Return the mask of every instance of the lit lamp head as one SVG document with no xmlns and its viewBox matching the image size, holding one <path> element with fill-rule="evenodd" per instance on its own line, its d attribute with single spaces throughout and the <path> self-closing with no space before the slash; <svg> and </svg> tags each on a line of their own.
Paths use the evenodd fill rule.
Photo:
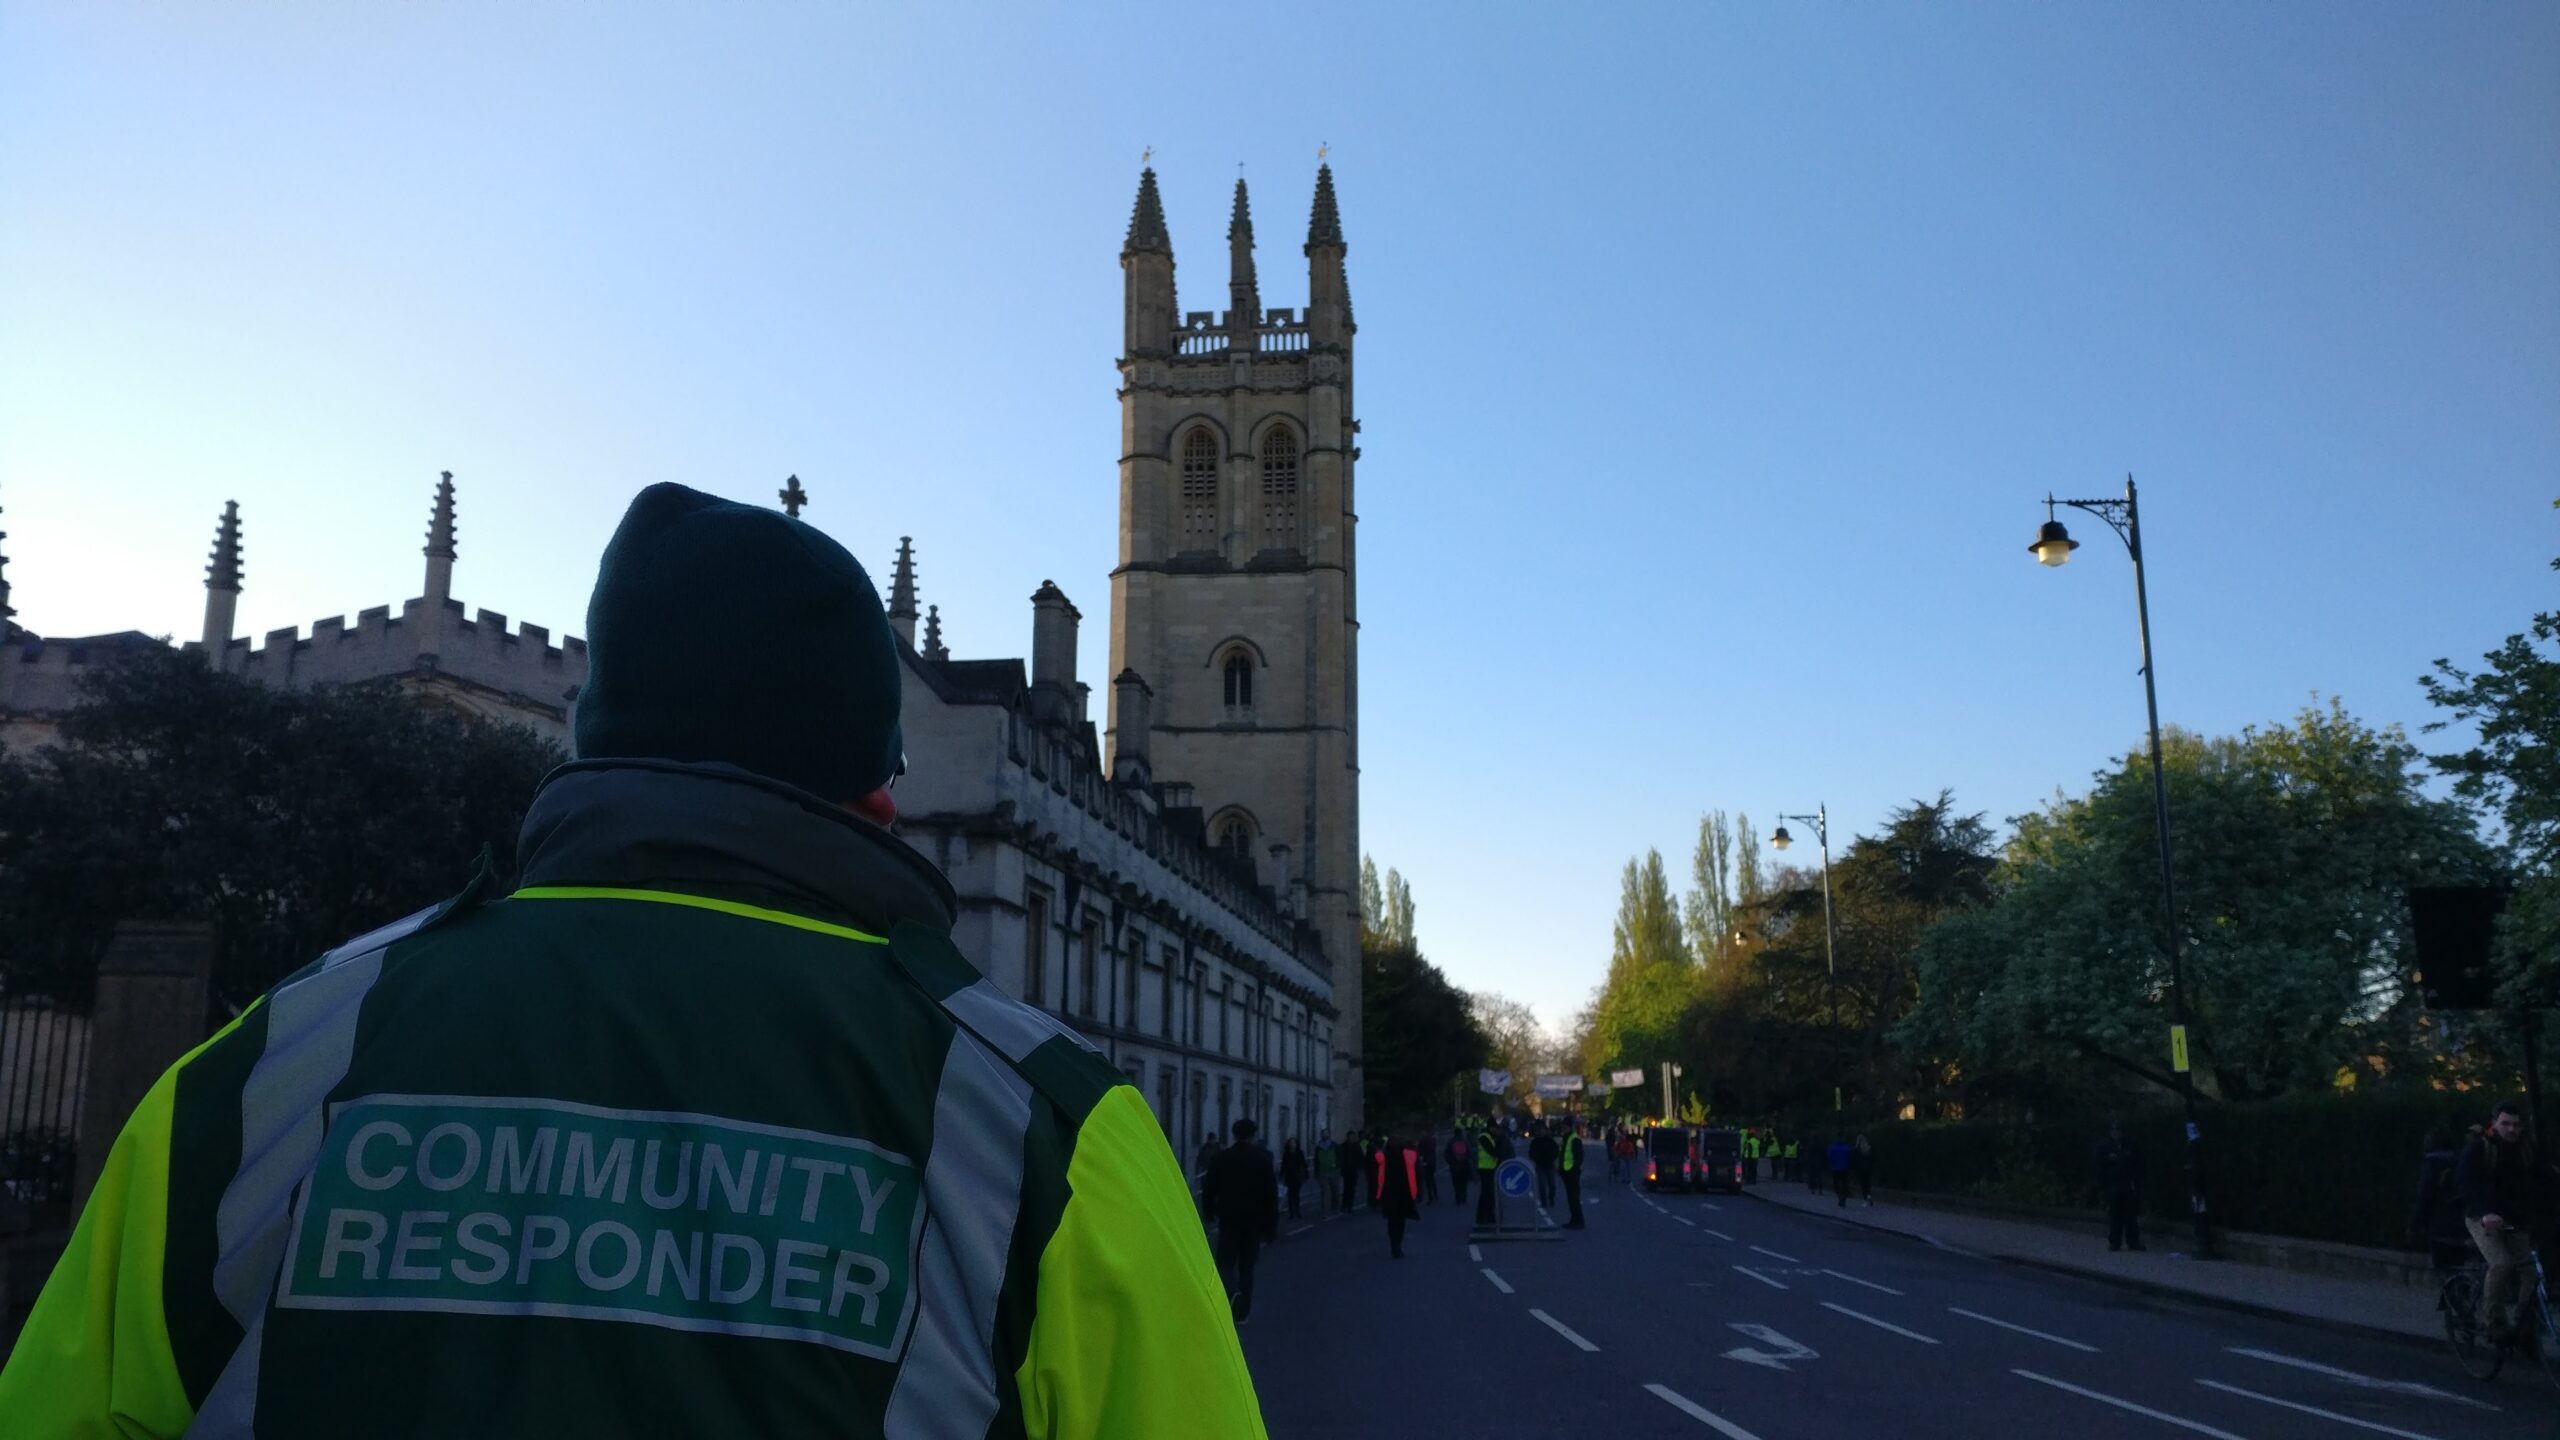
<svg viewBox="0 0 2560 1440">
<path fill-rule="evenodd" d="M 2039 564 L 2050 567 L 2063 566 L 2080 543 L 2069 538 L 2065 525 L 2051 517 L 2051 504 L 2049 500 L 2049 519 L 2041 526 L 2038 538 L 2029 548 Z"/>
<path fill-rule="evenodd" d="M 1782 852 L 1788 849 L 1792 843 L 1792 838 L 1785 826 L 1781 825 L 1775 831 L 1771 839 L 1771 843 L 1774 849 Z"/>
</svg>

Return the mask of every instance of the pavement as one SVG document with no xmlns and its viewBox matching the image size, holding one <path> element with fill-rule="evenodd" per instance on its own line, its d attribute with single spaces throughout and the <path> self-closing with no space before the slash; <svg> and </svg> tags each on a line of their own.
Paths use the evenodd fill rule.
<svg viewBox="0 0 2560 1440">
<path fill-rule="evenodd" d="M 1752 1186 L 1746 1193 L 1756 1201 L 1995 1259 L 2083 1276 L 2170 1298 L 2381 1337 L 2441 1346 L 2444 1339 L 2435 1309 L 2435 1292 L 2402 1285 L 2343 1279 L 2246 1264 L 2195 1261 L 2189 1232 L 2148 1229 L 2144 1252 L 2106 1250 L 2102 1217 L 2073 1228 L 1998 1216 L 1898 1207 L 1887 1198 L 1870 1207 L 1853 1198 L 1845 1209 L 1831 1193 L 1814 1194 L 1801 1183 Z"/>
<path fill-rule="evenodd" d="M 1963 1215 L 1854 1209 L 1855 1224 L 1766 1186 L 1741 1197 L 1662 1194 L 1595 1183 L 1587 1230 L 1550 1242 L 1475 1243 L 1455 1206 L 1424 1207 L 1400 1261 L 1388 1258 L 1383 1224 L 1367 1212 L 1285 1224 L 1259 1266 L 1257 1306 L 1241 1331 L 1273 1440 L 1688 1437 L 1936 1440 L 2213 1436 L 2226 1440 L 2391 1436 L 2409 1440 L 2499 1440 L 2555 1433 L 2560 1396 L 2531 1366 L 2484 1384 L 2465 1377 L 2446 1350 L 2294 1320 L 1993 1257 L 2004 1245 Z M 2171 1274 L 2222 1268 L 2157 1252 L 2133 1259 Z M 2231 1283 L 2260 1285 L 2264 1303 L 2289 1277 L 2251 1269 Z M 2075 1238 L 2107 1261 L 2102 1239 Z"/>
</svg>

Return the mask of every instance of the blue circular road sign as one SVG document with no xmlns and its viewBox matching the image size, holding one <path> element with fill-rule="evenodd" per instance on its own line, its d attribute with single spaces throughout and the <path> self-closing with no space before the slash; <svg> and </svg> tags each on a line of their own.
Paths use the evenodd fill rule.
<svg viewBox="0 0 2560 1440">
<path fill-rule="evenodd" d="M 1534 1186 L 1534 1174 L 1529 1162 L 1515 1158 L 1503 1162 L 1496 1170 L 1496 1181 L 1501 1193 L 1514 1198 L 1529 1196 Z"/>
</svg>

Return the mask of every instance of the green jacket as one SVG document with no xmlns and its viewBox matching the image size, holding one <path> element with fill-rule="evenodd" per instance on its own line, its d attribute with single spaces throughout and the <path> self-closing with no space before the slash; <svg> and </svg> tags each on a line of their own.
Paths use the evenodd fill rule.
<svg viewBox="0 0 2560 1440">
<path fill-rule="evenodd" d="M 0 1381 L 0 1427 L 13 1437 L 318 1436 L 1261 1436 L 1258 1406 L 1182 1175 L 1146 1102 L 1077 1035 L 995 989 L 949 943 L 953 898 L 942 877 L 902 842 L 800 792 L 721 766 L 589 761 L 547 779 L 524 825 L 522 887 L 501 898 L 483 876 L 456 899 L 344 945 L 287 979 L 164 1075 L 130 1118 Z"/>
</svg>

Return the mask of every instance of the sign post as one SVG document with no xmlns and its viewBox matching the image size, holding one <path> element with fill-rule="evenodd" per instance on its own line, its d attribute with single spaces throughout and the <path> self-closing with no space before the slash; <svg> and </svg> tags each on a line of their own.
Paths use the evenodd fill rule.
<svg viewBox="0 0 2560 1440">
<path fill-rule="evenodd" d="M 1515 1157 L 1502 1161 L 1489 1179 L 1498 1196 L 1493 1227 L 1478 1226 L 1469 1236 L 1473 1241 L 1562 1240 L 1562 1230 L 1535 1201 L 1535 1173 L 1529 1161 Z"/>
</svg>

